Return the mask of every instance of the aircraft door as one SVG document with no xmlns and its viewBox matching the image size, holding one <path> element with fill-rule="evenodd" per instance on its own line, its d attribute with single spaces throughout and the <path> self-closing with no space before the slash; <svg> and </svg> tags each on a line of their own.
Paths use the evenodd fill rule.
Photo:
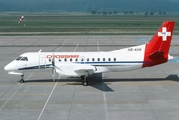
<svg viewBox="0 0 179 120">
<path fill-rule="evenodd" d="M 39 57 L 39 69 L 45 69 L 46 67 L 46 58 L 44 54 L 40 54 Z"/>
</svg>

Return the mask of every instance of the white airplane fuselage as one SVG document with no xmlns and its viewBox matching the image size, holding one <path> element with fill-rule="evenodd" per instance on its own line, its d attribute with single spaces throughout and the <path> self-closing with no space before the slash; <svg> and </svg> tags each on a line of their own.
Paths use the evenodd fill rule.
<svg viewBox="0 0 179 120">
<path fill-rule="evenodd" d="M 28 61 L 22 60 L 15 60 L 8 64 L 5 68 L 5 70 L 7 70 L 23 72 L 27 70 L 40 69 L 47 69 L 52 67 L 52 59 L 54 55 L 55 65 L 59 68 L 55 71 L 61 75 L 70 76 L 81 76 L 81 74 L 76 74 L 75 70 L 84 68 L 94 69 L 94 73 L 113 72 L 117 72 L 133 70 L 137 69 L 142 68 L 144 57 L 145 45 L 141 45 L 139 46 L 131 47 L 119 50 L 108 52 L 33 52 L 25 53 L 19 56 L 26 57 L 27 57 Z"/>
</svg>

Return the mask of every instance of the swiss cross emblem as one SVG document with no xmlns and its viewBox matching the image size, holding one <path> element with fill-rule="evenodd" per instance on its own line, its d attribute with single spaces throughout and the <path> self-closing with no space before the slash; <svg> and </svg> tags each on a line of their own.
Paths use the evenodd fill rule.
<svg viewBox="0 0 179 120">
<path fill-rule="evenodd" d="M 167 41 L 167 36 L 171 36 L 171 32 L 167 32 L 166 27 L 162 27 L 162 32 L 158 32 L 158 36 L 161 36 L 163 41 Z"/>
</svg>

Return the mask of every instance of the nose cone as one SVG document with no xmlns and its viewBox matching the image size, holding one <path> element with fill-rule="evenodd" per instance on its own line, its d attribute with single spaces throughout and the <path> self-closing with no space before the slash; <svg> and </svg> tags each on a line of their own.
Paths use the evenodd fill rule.
<svg viewBox="0 0 179 120">
<path fill-rule="evenodd" d="M 8 71 L 9 69 L 9 65 L 6 65 L 4 68 L 4 70 Z"/>
<path fill-rule="evenodd" d="M 17 70 L 16 63 L 14 62 L 12 62 L 8 64 L 4 67 L 4 70 L 8 71 Z"/>
</svg>

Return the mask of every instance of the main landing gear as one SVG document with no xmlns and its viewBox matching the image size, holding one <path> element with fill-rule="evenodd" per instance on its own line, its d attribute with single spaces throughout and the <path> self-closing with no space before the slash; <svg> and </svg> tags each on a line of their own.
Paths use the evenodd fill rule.
<svg viewBox="0 0 179 120">
<path fill-rule="evenodd" d="M 86 76 L 81 76 L 83 86 L 88 86 L 88 82 L 86 78 Z"/>
<path fill-rule="evenodd" d="M 22 83 L 24 83 L 24 74 L 20 76 L 22 77 L 21 78 L 19 82 Z"/>
</svg>

